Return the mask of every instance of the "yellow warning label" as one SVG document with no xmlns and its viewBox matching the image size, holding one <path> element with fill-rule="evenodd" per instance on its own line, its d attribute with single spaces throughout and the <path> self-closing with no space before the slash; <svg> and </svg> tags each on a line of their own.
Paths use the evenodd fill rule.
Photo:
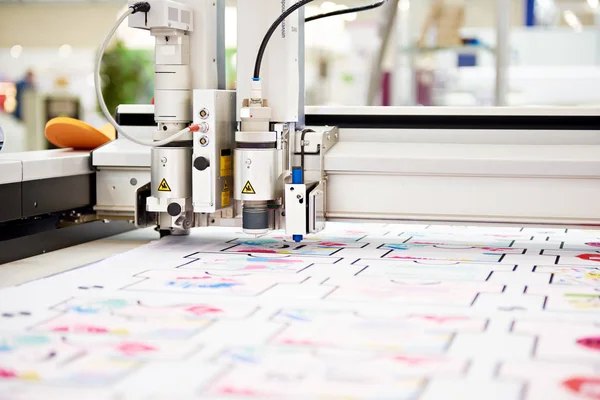
<svg viewBox="0 0 600 400">
<path fill-rule="evenodd" d="M 225 177 L 232 176 L 233 174 L 232 154 L 231 149 L 222 149 L 220 156 L 220 176 Z"/>
<path fill-rule="evenodd" d="M 229 207 L 231 204 L 231 199 L 230 192 L 228 191 L 226 192 L 222 192 L 221 197 L 221 206 L 224 207 Z"/>
<path fill-rule="evenodd" d="M 221 206 L 224 207 L 229 207 L 231 204 L 231 193 L 228 185 L 226 181 L 223 182 L 223 187 L 221 195 Z"/>
<path fill-rule="evenodd" d="M 171 189 L 166 180 L 166 179 L 163 178 L 159 186 L 158 191 L 161 192 L 171 192 Z"/>
<path fill-rule="evenodd" d="M 256 193 L 253 187 L 250 182 L 251 181 L 247 181 L 247 182 L 244 187 L 242 191 L 242 194 L 256 194 Z"/>
</svg>

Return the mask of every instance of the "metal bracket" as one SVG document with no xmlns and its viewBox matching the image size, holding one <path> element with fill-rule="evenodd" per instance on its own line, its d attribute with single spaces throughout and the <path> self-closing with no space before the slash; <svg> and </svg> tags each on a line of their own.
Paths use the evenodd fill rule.
<svg viewBox="0 0 600 400">
<path fill-rule="evenodd" d="M 302 139 L 302 135 L 300 132 L 296 132 L 295 139 L 294 153 L 296 156 L 300 154 L 302 145 L 304 145 L 304 151 L 306 155 L 311 155 L 319 154 L 322 152 L 326 152 L 338 142 L 339 138 L 338 127 L 305 127 L 310 130 L 305 134 L 304 141 Z"/>
<path fill-rule="evenodd" d="M 316 233 L 322 231 L 325 227 L 326 216 L 325 215 L 326 210 L 325 195 L 326 182 L 324 181 L 316 186 L 309 194 L 309 216 L 308 227 L 309 233 Z"/>
<path fill-rule="evenodd" d="M 135 226 L 138 228 L 142 228 L 157 225 L 158 214 L 154 212 L 148 212 L 146 206 L 148 197 L 151 197 L 151 184 L 150 182 L 138 188 L 136 192 L 135 222 Z"/>
</svg>

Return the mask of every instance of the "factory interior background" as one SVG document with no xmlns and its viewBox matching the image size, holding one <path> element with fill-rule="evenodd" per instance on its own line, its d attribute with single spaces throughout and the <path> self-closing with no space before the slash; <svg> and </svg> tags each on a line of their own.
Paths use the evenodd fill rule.
<svg viewBox="0 0 600 400">
<path fill-rule="evenodd" d="M 594 106 L 600 103 L 600 9 L 598 0 L 445 0 L 464 3 L 464 19 L 454 21 L 458 35 L 452 41 L 429 27 L 429 17 L 436 0 L 400 0 L 392 26 L 385 24 L 389 16 L 377 10 L 311 22 L 306 27 L 306 105 L 349 106 L 479 107 L 494 106 L 532 107 L 555 106 Z M 43 135 L 45 123 L 56 116 L 72 116 L 97 127 L 104 123 L 94 95 L 93 69 L 96 50 L 126 5 L 122 0 L 82 0 L 60 1 L 36 0 L 0 0 L 0 131 L 5 132 L 3 152 L 39 150 L 51 147 Z M 152 98 L 153 56 L 153 39 L 148 33 L 122 26 L 112 46 L 104 57 L 102 72 L 106 100 L 112 110 L 117 104 L 149 104 Z M 227 0 L 226 29 L 228 89 L 235 89 L 236 47 L 236 21 L 235 0 Z M 361 0 L 316 1 L 306 8 L 307 16 L 346 7 L 352 7 L 369 3 Z M 369 85 L 375 76 L 377 85 Z M 499 68 L 503 79 L 498 82 Z"/>
</svg>

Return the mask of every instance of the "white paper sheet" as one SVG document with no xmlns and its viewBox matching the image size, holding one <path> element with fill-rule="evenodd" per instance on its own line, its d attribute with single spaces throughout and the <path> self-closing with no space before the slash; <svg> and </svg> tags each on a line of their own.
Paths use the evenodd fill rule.
<svg viewBox="0 0 600 400">
<path fill-rule="evenodd" d="M 600 399 L 600 235 L 598 231 L 396 225 L 329 224 L 327 231 L 298 244 L 276 232 L 261 238 L 248 237 L 236 229 L 197 229 L 188 237 L 169 237 L 92 265 L 0 291 L 0 399 L 164 399 L 201 398 L 488 399 Z"/>
</svg>

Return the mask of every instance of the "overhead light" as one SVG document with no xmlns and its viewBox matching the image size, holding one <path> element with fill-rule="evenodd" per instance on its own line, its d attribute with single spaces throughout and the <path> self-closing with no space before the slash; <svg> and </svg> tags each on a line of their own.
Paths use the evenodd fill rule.
<svg viewBox="0 0 600 400">
<path fill-rule="evenodd" d="M 12 113 L 15 111 L 17 104 L 16 98 L 14 97 L 7 97 L 4 102 L 4 110 L 8 113 Z"/>
<path fill-rule="evenodd" d="M 337 9 L 338 9 L 338 5 L 335 3 L 330 1 L 326 1 L 321 4 L 321 9 L 323 13 L 334 11 Z"/>
<path fill-rule="evenodd" d="M 405 11 L 405 12 L 410 10 L 410 0 L 401 0 L 398 5 L 398 7 L 401 11 Z"/>
<path fill-rule="evenodd" d="M 15 84 L 11 83 L 6 83 L 4 85 L 5 87 L 4 91 L 4 95 L 7 97 L 16 97 L 17 92 Z"/>
<path fill-rule="evenodd" d="M 72 52 L 72 48 L 70 45 L 66 44 L 65 44 L 61 46 L 60 46 L 58 51 L 60 56 L 62 57 L 66 57 L 70 56 Z"/>
<path fill-rule="evenodd" d="M 594 10 L 598 8 L 599 6 L 599 0 L 587 0 L 587 2 L 590 8 L 594 9 Z"/>
<path fill-rule="evenodd" d="M 21 45 L 15 45 L 11 48 L 10 53 L 11 55 L 14 59 L 18 59 L 22 53 L 23 49 Z"/>
<path fill-rule="evenodd" d="M 578 17 L 577 17 L 573 11 L 569 10 L 565 10 L 563 13 L 563 16 L 567 24 L 577 32 L 581 32 L 582 30 L 582 24 Z"/>
</svg>

